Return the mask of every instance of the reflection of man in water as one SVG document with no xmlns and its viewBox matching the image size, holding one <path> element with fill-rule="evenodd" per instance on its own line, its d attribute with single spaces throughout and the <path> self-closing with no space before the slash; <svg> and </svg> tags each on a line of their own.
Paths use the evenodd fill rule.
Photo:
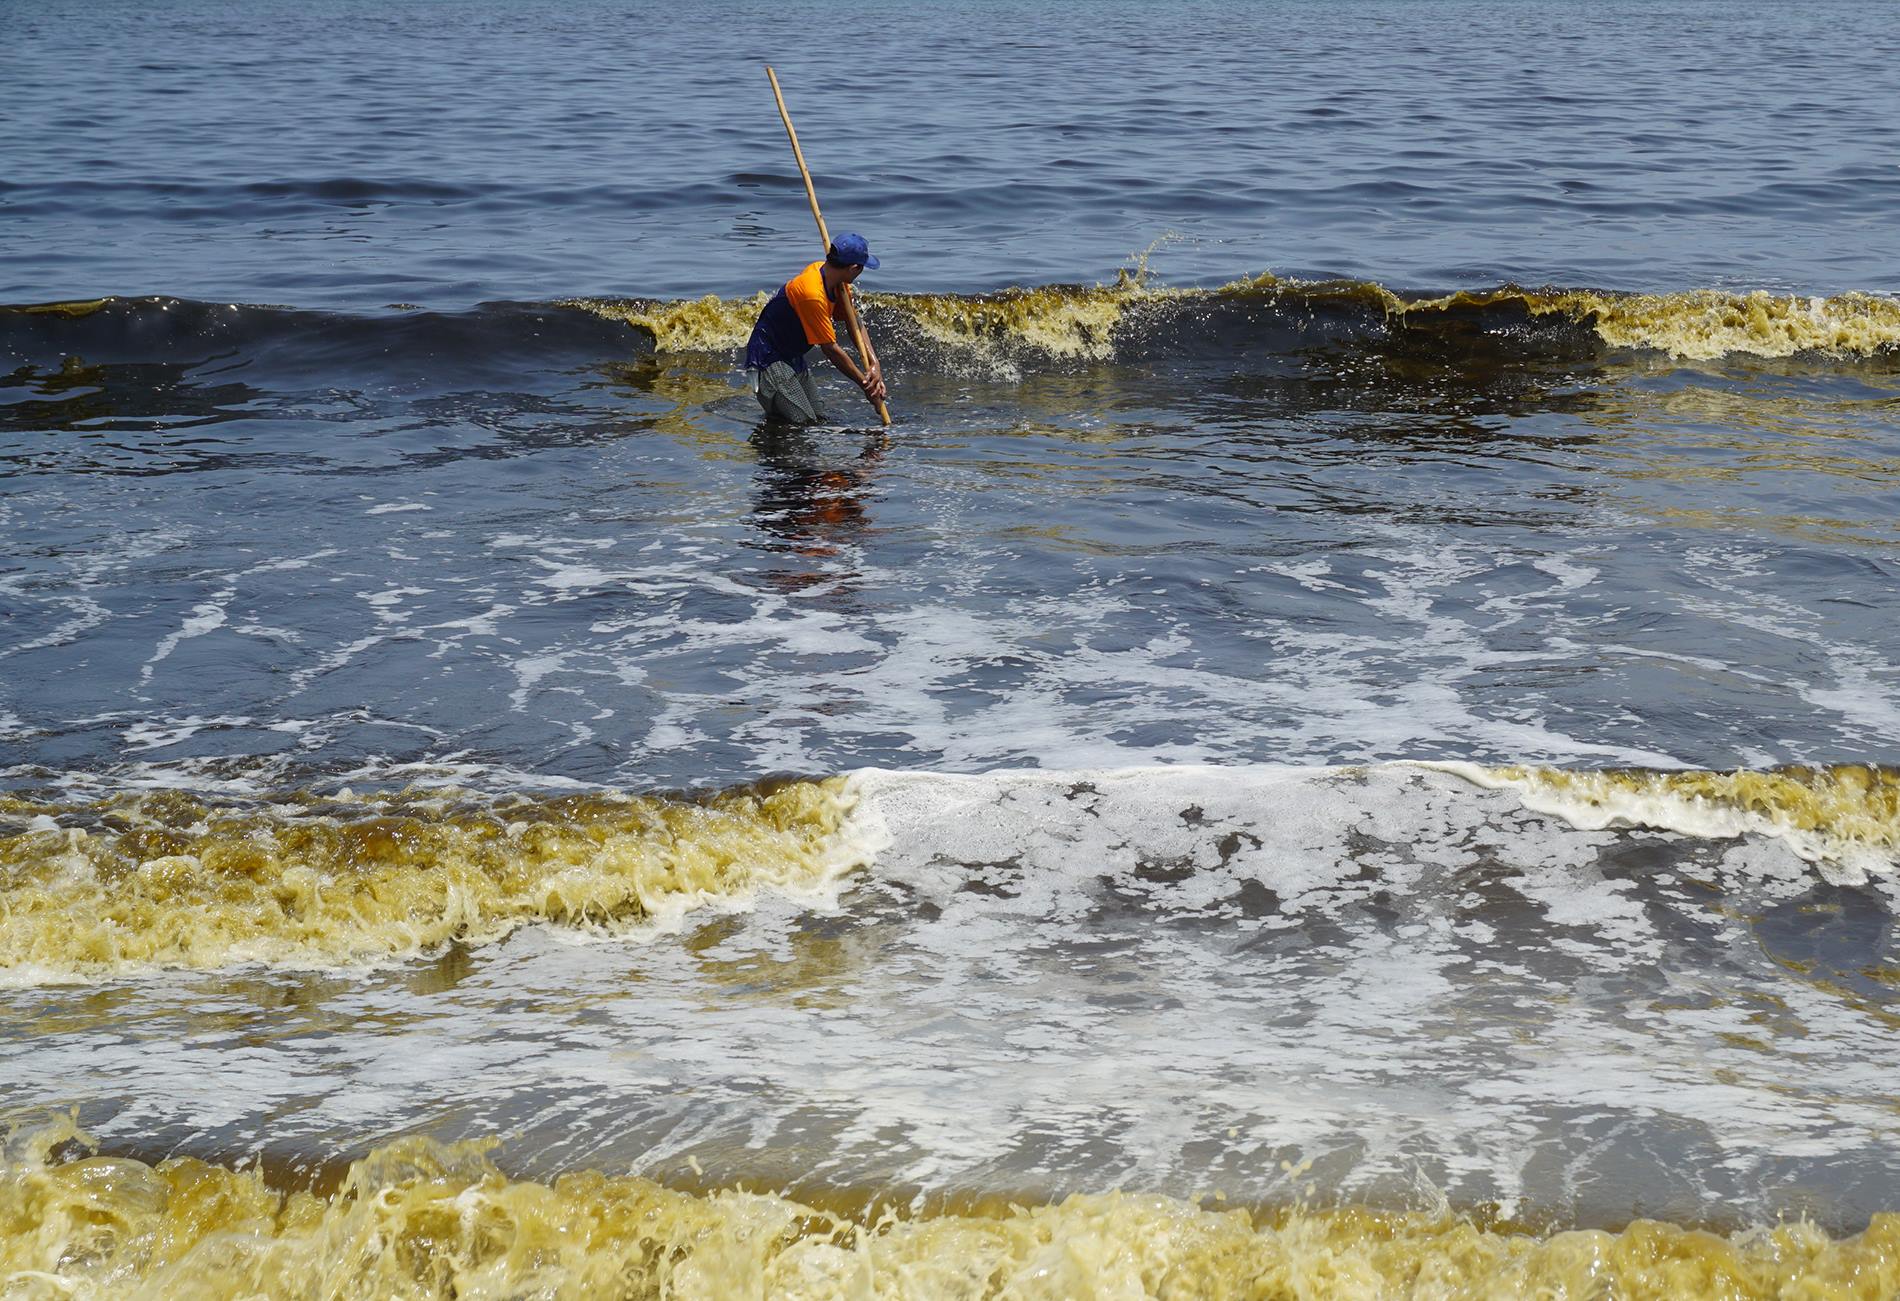
<svg viewBox="0 0 1900 1301">
<path fill-rule="evenodd" d="M 839 464 L 827 457 L 803 430 L 769 425 L 754 434 L 751 441 L 757 451 L 760 474 L 753 522 L 775 540 L 767 549 L 816 563 L 832 560 L 871 524 L 863 498 L 870 485 L 871 470 L 885 449 L 882 435 L 870 437 L 856 463 Z M 778 585 L 790 591 L 849 576 L 820 563 L 813 569 L 803 569 L 794 561 L 795 570 L 775 576 Z"/>
<path fill-rule="evenodd" d="M 875 350 L 865 338 L 864 370 L 838 344 L 834 321 L 845 319 L 844 292 L 863 270 L 880 265 L 860 235 L 843 232 L 832 241 L 826 259 L 811 264 L 776 292 L 761 312 L 748 343 L 745 360 L 752 388 L 768 418 L 805 425 L 821 420 L 823 415 L 808 367 L 807 354 L 814 345 L 874 403 L 884 400 L 885 387 Z"/>
</svg>

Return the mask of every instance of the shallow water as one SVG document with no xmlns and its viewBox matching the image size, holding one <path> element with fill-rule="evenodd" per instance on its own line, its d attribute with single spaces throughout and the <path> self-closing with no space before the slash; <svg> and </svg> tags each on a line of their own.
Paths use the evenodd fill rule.
<svg viewBox="0 0 1900 1301">
<path fill-rule="evenodd" d="M 847 64 L 779 39 L 830 14 L 713 4 L 657 11 L 455 3 L 389 12 L 358 4 L 41 7 L 15 18 L 0 215 L 0 880 L 0 1011 L 13 1281 L 330 1292 L 771 1291 L 839 1295 L 854 1277 L 918 1294 L 1235 1293 L 1663 1295 L 1892 1295 L 1900 751 L 1900 306 L 1896 306 L 1896 38 L 1878 5 L 1769 16 L 1706 3 L 1611 11 L 1539 4 L 879 8 Z M 825 427 L 764 429 L 736 364 L 758 297 L 811 255 L 810 221 L 758 63 L 776 62 L 834 227 L 862 229 L 886 264 L 862 283 L 898 420 L 885 434 L 833 376 Z M 119 1159 L 87 1166 L 58 1115 Z"/>
</svg>

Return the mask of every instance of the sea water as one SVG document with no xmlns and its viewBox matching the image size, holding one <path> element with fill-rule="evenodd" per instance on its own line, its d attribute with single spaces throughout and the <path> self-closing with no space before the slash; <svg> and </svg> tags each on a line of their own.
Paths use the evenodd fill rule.
<svg viewBox="0 0 1900 1301">
<path fill-rule="evenodd" d="M 0 60 L 0 1090 L 0 1290 L 10 1295 L 1845 1296 L 1900 1295 L 1900 595 L 1900 39 L 1887 6 L 1282 3 L 803 5 L 213 3 L 16 6 Z M 890 430 L 821 362 L 824 426 L 763 427 L 738 357 L 762 298 L 820 250 L 762 65 L 777 67 L 827 216 L 884 259 L 858 286 L 890 383 Z"/>
</svg>

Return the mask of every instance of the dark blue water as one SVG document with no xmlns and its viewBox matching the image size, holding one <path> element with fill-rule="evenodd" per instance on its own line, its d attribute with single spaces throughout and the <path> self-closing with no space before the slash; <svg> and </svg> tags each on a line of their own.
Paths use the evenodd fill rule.
<svg viewBox="0 0 1900 1301">
<path fill-rule="evenodd" d="M 1151 265 L 1171 283 L 1218 283 L 1255 271 L 1355 277 L 1436 290 L 1515 281 L 1641 290 L 1754 287 L 1824 293 L 1899 288 L 1900 43 L 1888 4 L 1837 3 L 1773 13 L 1722 3 L 1160 3 L 863 5 L 844 24 L 830 6 L 787 4 L 180 3 L 50 3 L 9 9 L 0 201 L 0 302 L 136 293 L 358 309 L 406 300 L 432 307 L 585 294 L 726 295 L 777 282 L 815 238 L 761 66 L 777 66 L 831 220 L 871 235 L 887 286 L 938 293 L 1107 277 L 1161 239 Z"/>
</svg>

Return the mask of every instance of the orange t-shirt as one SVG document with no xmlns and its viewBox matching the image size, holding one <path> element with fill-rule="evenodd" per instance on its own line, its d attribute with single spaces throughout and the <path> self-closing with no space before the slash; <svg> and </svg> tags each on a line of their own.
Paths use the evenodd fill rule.
<svg viewBox="0 0 1900 1301">
<path fill-rule="evenodd" d="M 786 295 L 802 326 L 809 344 L 814 346 L 835 343 L 837 339 L 832 317 L 842 318 L 842 304 L 833 304 L 827 297 L 822 277 L 823 260 L 813 262 L 785 285 Z"/>
</svg>

